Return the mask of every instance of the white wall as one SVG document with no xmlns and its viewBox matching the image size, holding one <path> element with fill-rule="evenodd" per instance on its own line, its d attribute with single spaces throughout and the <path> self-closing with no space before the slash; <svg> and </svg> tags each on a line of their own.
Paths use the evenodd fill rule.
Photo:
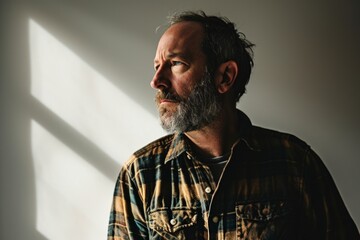
<svg viewBox="0 0 360 240">
<path fill-rule="evenodd" d="M 238 106 L 247 113 L 255 124 L 292 133 L 308 142 L 323 159 L 331 172 L 355 221 L 360 225 L 360 196 L 357 185 L 360 181 L 358 172 L 360 165 L 357 150 L 359 146 L 360 98 L 359 46 L 360 38 L 360 5 L 358 1 L 262 1 L 150 1 L 93 1 L 7 0 L 0 3 L 1 44 L 0 91 L 1 117 L 0 121 L 1 185 L 0 239 L 100 239 L 106 236 L 107 221 L 114 184 L 120 166 L 132 152 L 152 140 L 164 134 L 159 126 L 153 100 L 154 91 L 148 86 L 153 74 L 152 61 L 159 34 L 155 33 L 155 28 L 165 22 L 168 14 L 175 11 L 203 9 L 209 13 L 227 16 L 257 45 L 255 52 L 255 69 L 246 94 Z"/>
</svg>

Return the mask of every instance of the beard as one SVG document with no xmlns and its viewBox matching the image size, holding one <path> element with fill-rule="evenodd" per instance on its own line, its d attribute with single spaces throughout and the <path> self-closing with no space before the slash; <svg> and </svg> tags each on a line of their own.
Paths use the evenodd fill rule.
<svg viewBox="0 0 360 240">
<path fill-rule="evenodd" d="M 221 104 L 220 95 L 217 91 L 213 82 L 213 79 L 210 74 L 206 71 L 204 76 L 198 84 L 196 84 L 194 88 L 186 99 L 182 99 L 178 95 L 170 93 L 166 91 L 159 91 L 156 96 L 156 101 L 158 106 L 161 123 L 161 127 L 168 132 L 185 132 L 197 130 L 212 123 L 220 113 L 221 109 Z M 165 108 L 159 105 L 161 99 L 168 99 L 178 103 L 175 110 Z"/>
</svg>

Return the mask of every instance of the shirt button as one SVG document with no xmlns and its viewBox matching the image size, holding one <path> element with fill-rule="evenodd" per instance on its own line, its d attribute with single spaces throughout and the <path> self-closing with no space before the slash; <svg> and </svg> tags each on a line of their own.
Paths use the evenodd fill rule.
<svg viewBox="0 0 360 240">
<path fill-rule="evenodd" d="M 219 219 L 217 216 L 214 216 L 212 219 L 213 223 L 218 223 Z"/>
<path fill-rule="evenodd" d="M 271 211 L 267 208 L 264 208 L 262 211 L 263 216 L 264 215 L 268 215 L 270 212 Z"/>
<path fill-rule="evenodd" d="M 177 222 L 177 220 L 175 219 L 171 219 L 170 222 L 171 225 L 175 225 Z"/>
<path fill-rule="evenodd" d="M 212 189 L 210 187 L 206 187 L 205 190 L 205 192 L 209 194 L 210 192 L 211 194 Z"/>
</svg>

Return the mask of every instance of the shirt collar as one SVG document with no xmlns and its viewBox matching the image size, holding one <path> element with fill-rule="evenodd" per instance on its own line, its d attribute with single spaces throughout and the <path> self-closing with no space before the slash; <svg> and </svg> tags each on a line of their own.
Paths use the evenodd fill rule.
<svg viewBox="0 0 360 240">
<path fill-rule="evenodd" d="M 165 164 L 169 161 L 176 158 L 180 155 L 185 152 L 190 152 L 190 148 L 187 142 L 186 143 L 186 138 L 184 134 L 185 133 L 176 133 L 173 135 L 173 139 L 171 143 L 168 151 L 165 158 Z"/>
<path fill-rule="evenodd" d="M 240 131 L 241 131 L 239 141 L 237 141 L 237 143 L 241 141 L 245 143 L 245 147 L 246 145 L 250 150 L 255 151 L 261 151 L 259 142 L 257 140 L 256 136 L 254 132 L 254 128 L 248 116 L 243 112 L 239 110 L 238 111 L 238 115 L 239 123 L 237 123 L 241 126 Z"/>
</svg>

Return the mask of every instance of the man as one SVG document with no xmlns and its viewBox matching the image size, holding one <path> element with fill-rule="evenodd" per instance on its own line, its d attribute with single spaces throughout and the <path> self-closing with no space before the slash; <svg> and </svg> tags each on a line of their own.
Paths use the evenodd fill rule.
<svg viewBox="0 0 360 240">
<path fill-rule="evenodd" d="M 322 162 L 309 146 L 294 136 L 253 126 L 245 114 L 236 109 L 236 103 L 244 92 L 253 65 L 252 56 L 252 44 L 226 19 L 213 16 L 208 16 L 203 13 L 186 12 L 172 17 L 169 27 L 160 39 L 154 60 L 155 74 L 150 86 L 158 90 L 156 99 L 162 126 L 172 134 L 155 141 L 135 153 L 121 169 L 116 185 L 108 232 L 108 239 L 290 239 L 360 239 L 359 233 L 344 204 L 331 177 Z"/>
</svg>

